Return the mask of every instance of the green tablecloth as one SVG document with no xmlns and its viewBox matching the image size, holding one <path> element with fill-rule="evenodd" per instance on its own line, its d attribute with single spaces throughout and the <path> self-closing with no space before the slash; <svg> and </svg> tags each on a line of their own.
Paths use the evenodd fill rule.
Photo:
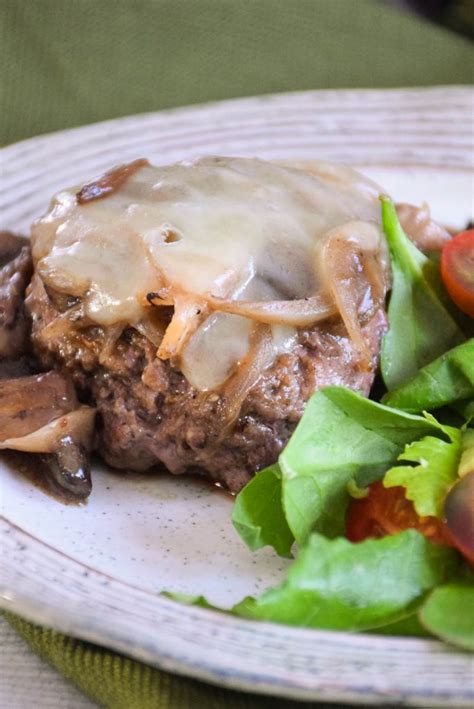
<svg viewBox="0 0 474 709">
<path fill-rule="evenodd" d="M 123 115 L 198 102 L 262 93 L 304 89 L 350 87 L 384 87 L 466 83 L 473 81 L 473 52 L 468 40 L 387 6 L 382 0 L 0 0 L 0 54 L 1 82 L 0 140 L 3 144 L 41 133 Z"/>
<path fill-rule="evenodd" d="M 123 115 L 198 102 L 263 93 L 303 89 L 350 87 L 383 87 L 472 83 L 474 51 L 467 40 L 393 9 L 378 0 L 0 0 L 0 52 L 1 80 L 0 141 L 5 144 L 40 133 Z M 108 707 L 132 709 L 197 707 L 266 707 L 289 706 L 287 702 L 241 695 L 163 673 L 99 648 L 38 628 L 10 615 L 10 621 L 36 651 L 96 701 Z"/>
</svg>

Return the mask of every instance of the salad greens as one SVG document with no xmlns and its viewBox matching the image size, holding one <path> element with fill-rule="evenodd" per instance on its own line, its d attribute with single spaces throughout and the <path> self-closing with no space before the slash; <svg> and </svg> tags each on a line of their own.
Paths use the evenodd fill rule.
<svg viewBox="0 0 474 709">
<path fill-rule="evenodd" d="M 271 545 L 279 555 L 289 557 L 294 540 L 294 536 L 290 530 L 283 511 L 281 495 L 281 472 L 276 464 L 263 470 L 254 477 L 237 497 L 233 508 L 232 519 L 235 528 L 247 545 L 253 551 L 265 545 Z"/>
<path fill-rule="evenodd" d="M 405 445 L 425 434 L 443 435 L 444 431 L 436 421 L 393 410 L 346 389 L 338 387 L 328 387 L 316 393 L 308 403 L 306 413 L 279 459 L 282 476 L 282 500 L 288 524 L 299 544 L 303 543 L 311 531 L 317 531 L 333 537 L 344 533 L 346 508 L 349 501 L 348 484 L 353 480 L 358 487 L 364 487 L 382 477 L 388 466 L 395 461 Z"/>
<path fill-rule="evenodd" d="M 356 631 L 374 629 L 382 633 L 402 630 L 412 635 L 427 635 L 415 614 L 430 590 L 457 574 L 459 565 L 458 555 L 449 547 L 432 543 L 415 530 L 407 530 L 398 534 L 355 544 L 342 537 L 331 540 L 319 534 L 312 535 L 289 570 L 285 581 L 278 587 L 268 590 L 258 597 L 247 597 L 228 611 L 211 605 L 201 596 L 190 596 L 178 593 L 165 593 L 164 595 L 180 602 L 249 618 L 315 628 Z"/>
<path fill-rule="evenodd" d="M 408 615 L 400 620 L 379 627 L 374 629 L 369 629 L 368 632 L 373 634 L 395 636 L 424 637 L 430 637 L 431 635 L 429 631 L 422 625 L 419 619 L 419 612 L 415 611 L 412 615 Z"/>
<path fill-rule="evenodd" d="M 389 329 L 382 342 L 381 355 L 381 371 L 386 386 L 390 392 L 416 375 L 419 369 L 448 350 L 464 341 L 465 336 L 443 302 L 446 297 L 437 265 L 418 250 L 401 228 L 394 206 L 390 199 L 382 197 L 382 221 L 390 252 L 393 278 L 392 289 L 388 309 Z"/>
<path fill-rule="evenodd" d="M 458 402 L 454 402 L 451 408 L 456 412 L 469 423 L 474 420 L 474 395 L 471 399 Z"/>
<path fill-rule="evenodd" d="M 290 569 L 286 581 L 279 587 L 271 589 L 258 598 L 247 598 L 233 609 L 235 613 L 246 617 L 325 629 L 363 630 L 380 626 L 399 619 L 409 614 L 423 598 L 426 591 L 441 583 L 457 566 L 455 552 L 444 546 L 431 543 L 415 530 L 408 530 L 399 534 L 354 544 L 343 538 L 331 540 L 313 533 Z"/>
<path fill-rule="evenodd" d="M 387 469 L 403 451 L 405 445 L 427 434 L 445 436 L 444 428 L 434 420 L 391 409 L 342 387 L 327 387 L 315 393 L 308 403 L 304 415 L 279 459 L 278 475 L 269 474 L 267 470 L 257 474 L 238 496 L 234 510 L 233 521 L 239 533 L 244 530 L 243 538 L 253 550 L 266 544 L 272 545 L 281 554 L 281 533 L 286 544 L 283 549 L 286 556 L 293 538 L 302 545 L 312 531 L 318 531 L 331 538 L 344 534 L 346 509 L 350 498 L 347 485 L 353 480 L 358 487 L 364 487 L 383 476 Z M 273 514 L 269 499 L 277 499 L 281 495 Z M 259 497 L 254 501 L 255 487 Z M 282 528 L 282 512 L 285 523 Z"/>
<path fill-rule="evenodd" d="M 474 470 L 474 429 L 467 429 L 463 431 L 461 443 L 461 456 L 458 471 L 458 475 L 462 477 L 470 472 Z"/>
<path fill-rule="evenodd" d="M 415 413 L 440 407 L 455 402 L 474 398 L 474 337 L 464 343 L 446 352 L 432 362 L 420 369 L 415 376 L 385 395 L 382 400 L 386 405 Z"/>
<path fill-rule="evenodd" d="M 421 608 L 419 616 L 422 623 L 428 631 L 437 636 L 464 649 L 474 651 L 474 585 L 460 582 L 455 582 L 435 588 Z"/>
<path fill-rule="evenodd" d="M 389 330 L 382 343 L 381 372 L 388 391 L 380 404 L 342 387 L 327 387 L 316 392 L 306 404 L 306 411 L 277 463 L 256 474 L 236 498 L 232 518 L 235 529 L 252 551 L 269 544 L 279 555 L 289 557 L 294 549 L 297 556 L 282 584 L 255 598 L 245 598 L 228 612 L 244 617 L 318 628 L 423 636 L 432 634 L 466 649 L 474 650 L 474 573 L 467 572 L 467 563 L 453 547 L 433 542 L 414 529 L 354 543 L 345 538 L 347 508 L 352 496 L 361 497 L 369 493 L 370 484 L 381 479 L 386 488 L 401 486 L 419 516 L 443 517 L 445 499 L 460 477 L 474 473 L 474 393 L 474 339 L 467 340 L 457 323 L 462 321 L 443 289 L 437 262 L 424 256 L 403 233 L 391 200 L 382 197 L 382 218 L 392 260 L 393 284 L 388 310 Z M 466 419 L 461 429 L 438 422 L 428 411 L 448 406 Z M 166 594 L 183 602 L 211 608 L 205 598 Z"/>
<path fill-rule="evenodd" d="M 413 462 L 418 465 L 393 466 L 385 475 L 383 483 L 386 488 L 401 486 L 406 488 L 405 497 L 413 502 L 417 514 L 421 516 L 435 516 L 442 519 L 444 506 L 444 501 L 449 490 L 458 478 L 458 471 L 461 455 L 461 440 L 462 432 L 458 429 L 448 426 L 443 426 L 443 430 L 449 437 L 449 442 L 431 436 L 427 436 L 406 446 L 404 452 L 399 455 L 397 460 Z"/>
</svg>

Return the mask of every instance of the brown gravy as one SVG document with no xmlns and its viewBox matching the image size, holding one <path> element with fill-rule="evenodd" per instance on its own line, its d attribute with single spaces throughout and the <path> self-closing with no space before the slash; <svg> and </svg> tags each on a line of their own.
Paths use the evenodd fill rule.
<svg viewBox="0 0 474 709">
<path fill-rule="evenodd" d="M 6 450 L 0 453 L 0 461 L 4 461 L 7 465 L 23 476 L 32 484 L 50 497 L 63 504 L 81 506 L 87 503 L 87 500 L 79 500 L 54 485 L 49 476 L 46 465 L 40 455 Z M 199 484 L 211 491 L 231 499 L 236 495 L 225 489 L 221 485 L 199 475 L 190 473 L 172 477 L 181 480 Z M 151 479 L 171 474 L 157 468 L 145 474 Z M 119 475 L 126 473 L 132 482 L 135 473 L 109 469 Z"/>
<path fill-rule="evenodd" d="M 0 459 L 17 472 L 22 475 L 32 484 L 46 494 L 62 504 L 71 505 L 82 505 L 88 500 L 80 500 L 53 484 L 48 473 L 47 467 L 40 455 L 15 451 L 6 450 L 1 452 Z"/>
</svg>

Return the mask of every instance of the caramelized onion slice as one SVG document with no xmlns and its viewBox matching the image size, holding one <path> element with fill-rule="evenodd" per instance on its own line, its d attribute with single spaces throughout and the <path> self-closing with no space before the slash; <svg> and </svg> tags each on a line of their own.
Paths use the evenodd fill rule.
<svg viewBox="0 0 474 709">
<path fill-rule="evenodd" d="M 305 327 L 325 319 L 337 313 L 337 307 L 333 298 L 330 294 L 321 293 L 308 298 L 289 301 L 264 301 L 256 302 L 232 300 L 223 300 L 216 298 L 210 298 L 208 302 L 211 309 L 224 312 L 240 315 L 259 322 L 269 324 L 283 324 L 298 327 Z"/>
<path fill-rule="evenodd" d="M 104 329 L 104 341 L 99 356 L 99 364 L 106 364 L 125 328 L 124 323 L 118 323 L 118 324 L 109 326 Z"/>
<path fill-rule="evenodd" d="M 59 442 L 64 438 L 69 436 L 77 443 L 82 445 L 86 450 L 90 450 L 92 445 L 95 416 L 96 412 L 94 408 L 86 406 L 80 406 L 79 408 L 55 419 L 43 426 L 25 435 L 8 438 L 0 441 L 0 449 L 8 449 L 33 453 L 54 453 L 57 449 Z"/>
<path fill-rule="evenodd" d="M 409 204 L 401 203 L 396 205 L 397 214 L 401 225 L 403 229 L 418 248 L 425 252 L 441 250 L 446 243 L 450 240 L 451 236 L 445 228 L 435 222 L 431 217 L 429 206 L 425 202 L 419 207 Z"/>
<path fill-rule="evenodd" d="M 159 358 L 165 360 L 169 359 L 172 360 L 179 356 L 184 346 L 193 332 L 197 329 L 201 321 L 203 313 L 206 308 L 205 304 L 200 302 L 194 297 L 183 295 L 177 295 L 174 300 L 174 312 L 160 345 L 157 354 Z"/>
<path fill-rule="evenodd" d="M 151 315 L 147 316 L 144 316 L 142 320 L 135 324 L 134 327 L 139 333 L 147 339 L 158 349 L 163 339 L 165 328 L 161 322 L 157 322 Z"/>
<path fill-rule="evenodd" d="M 66 336 L 74 329 L 77 323 L 84 320 L 84 304 L 81 303 L 60 314 L 48 323 L 43 329 L 40 335 L 47 340 L 51 340 Z"/>
<path fill-rule="evenodd" d="M 374 248 L 378 240 L 377 226 L 365 223 L 353 222 L 334 229 L 329 236 L 323 252 L 323 262 L 328 285 L 350 338 L 359 352 L 363 365 L 369 369 L 372 365 L 371 353 L 363 334 L 360 320 L 369 318 L 382 305 L 385 289 L 381 269 L 377 268 Z"/>
<path fill-rule="evenodd" d="M 148 160 L 141 158 L 114 168 L 103 175 L 94 181 L 83 186 L 76 196 L 78 204 L 85 204 L 92 201 L 105 198 L 116 191 L 132 176 L 141 168 L 149 165 Z"/>
<path fill-rule="evenodd" d="M 77 407 L 77 401 L 75 392 L 70 380 L 53 371 L 47 373 L 1 381 L 0 389 L 0 442 L 13 438 L 20 438 L 39 429 L 55 419 L 71 411 Z"/>
<path fill-rule="evenodd" d="M 249 392 L 259 380 L 264 370 L 270 366 L 274 360 L 275 355 L 271 330 L 269 326 L 264 324 L 256 324 L 251 337 L 250 347 L 244 359 L 240 363 L 236 372 L 228 381 L 223 393 L 220 413 L 222 417 L 222 427 L 220 438 L 226 433 L 239 416 L 242 405 Z"/>
</svg>

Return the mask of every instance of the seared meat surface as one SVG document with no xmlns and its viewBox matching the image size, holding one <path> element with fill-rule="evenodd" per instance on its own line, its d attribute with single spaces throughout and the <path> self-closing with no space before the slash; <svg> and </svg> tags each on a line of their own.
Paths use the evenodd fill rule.
<svg viewBox="0 0 474 709">
<path fill-rule="evenodd" d="M 99 414 L 99 450 L 102 457 L 114 467 L 136 470 L 147 470 L 161 464 L 174 474 L 189 472 L 203 474 L 233 491 L 239 491 L 256 471 L 274 462 L 289 438 L 302 414 L 305 402 L 316 389 L 331 384 L 347 386 L 368 393 L 374 377 L 380 340 L 386 322 L 383 310 L 379 310 L 362 329 L 373 359 L 373 365 L 369 370 L 360 363 L 358 354 L 340 319 L 325 322 L 319 327 L 299 331 L 298 341 L 292 352 L 282 355 L 264 373 L 245 399 L 238 421 L 223 434 L 221 424 L 222 396 L 197 392 L 171 364 L 156 357 L 156 347 L 134 329 L 126 329 L 112 346 L 101 328 L 92 326 L 73 331 L 65 323 L 62 335 L 57 327 L 50 336 L 46 327 L 73 306 L 60 297 L 46 290 L 40 278 L 35 274 L 27 300 L 27 307 L 32 317 L 34 348 L 43 366 L 58 368 L 70 374 L 83 397 L 94 402 Z"/>
</svg>

